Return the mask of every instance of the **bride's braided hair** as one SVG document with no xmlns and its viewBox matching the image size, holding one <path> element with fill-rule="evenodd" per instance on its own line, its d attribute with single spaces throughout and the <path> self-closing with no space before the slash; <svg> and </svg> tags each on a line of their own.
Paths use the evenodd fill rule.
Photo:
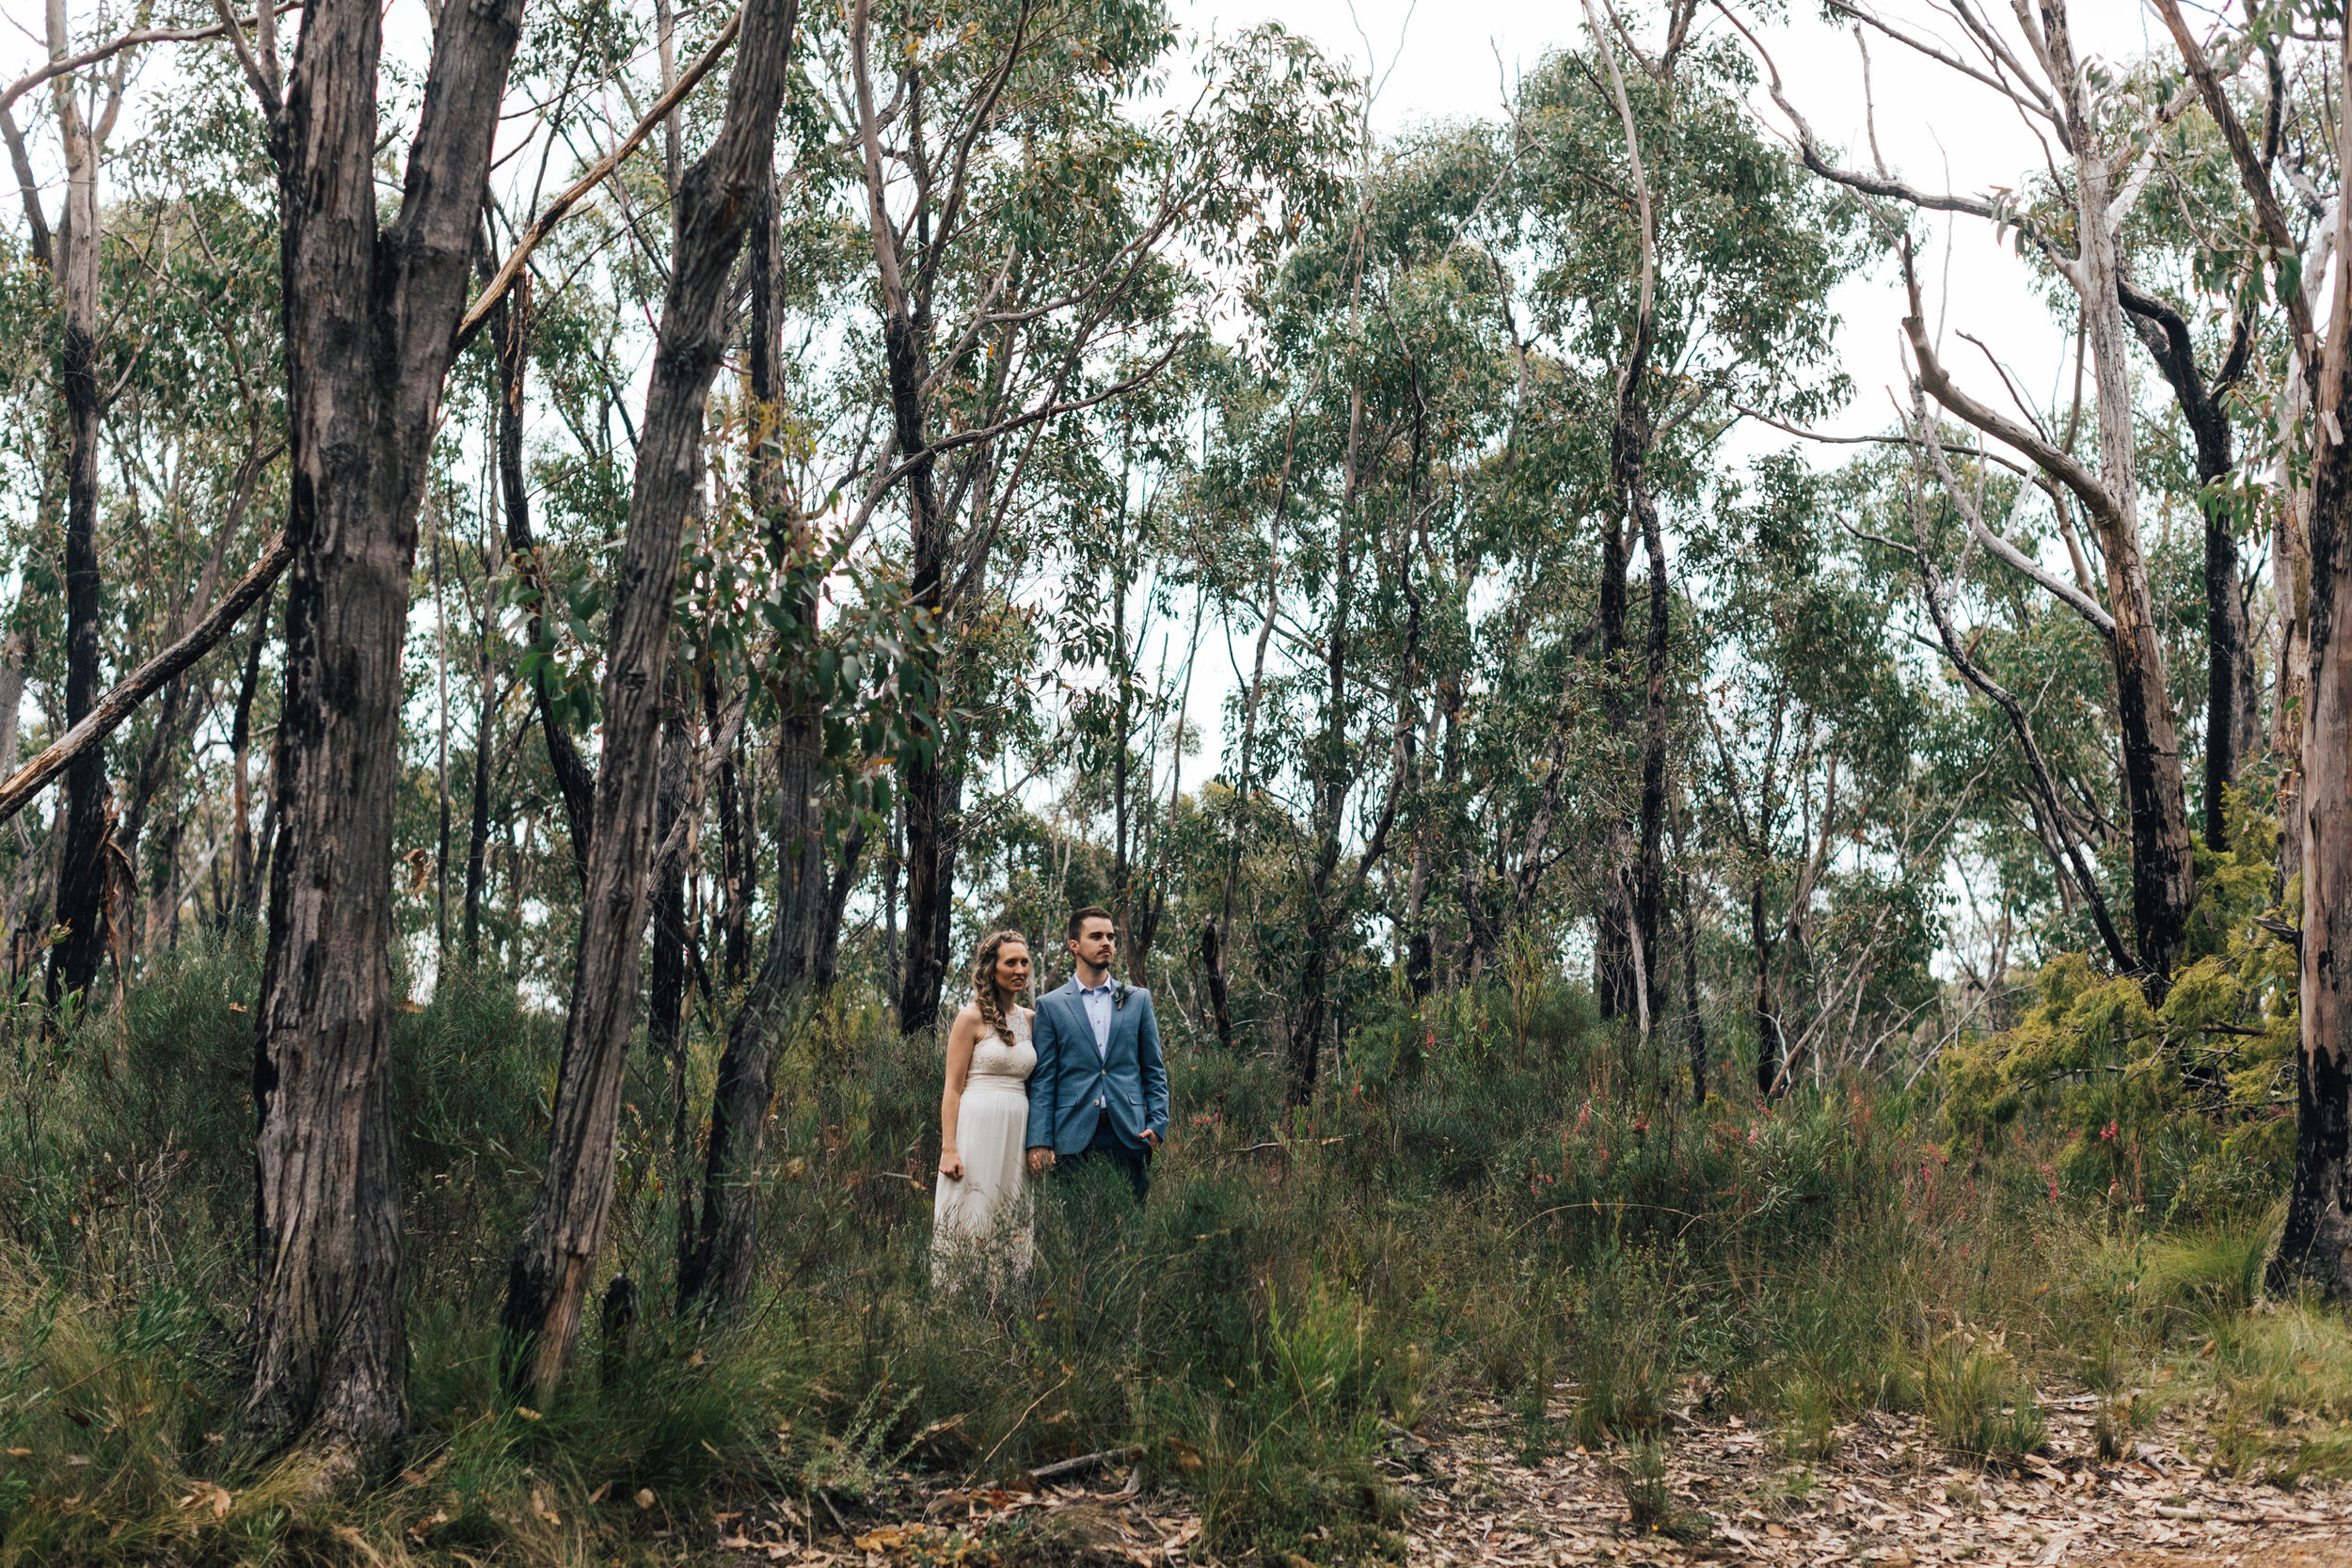
<svg viewBox="0 0 2352 1568">
<path fill-rule="evenodd" d="M 1009 1045 L 1016 1043 L 1009 1023 L 1009 1006 L 1018 1002 L 1018 997 L 1007 998 L 995 979 L 997 960 L 1001 947 L 1009 941 L 1027 945 L 1027 938 L 1017 930 L 1000 930 L 989 936 L 980 945 L 973 962 L 972 978 L 976 1000 L 984 1026 Z"/>
</svg>

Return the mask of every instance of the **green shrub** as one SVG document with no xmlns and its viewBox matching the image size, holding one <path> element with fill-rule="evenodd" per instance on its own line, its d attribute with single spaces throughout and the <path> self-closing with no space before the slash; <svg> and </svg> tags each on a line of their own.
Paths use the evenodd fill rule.
<svg viewBox="0 0 2352 1568">
<path fill-rule="evenodd" d="M 1923 1377 L 1923 1400 L 1930 1427 L 1955 1456 L 1979 1463 L 2010 1462 L 2042 1449 L 2048 1434 L 2031 1386 L 2007 1356 L 1955 1336 L 1937 1347 L 1928 1357 Z"/>
</svg>

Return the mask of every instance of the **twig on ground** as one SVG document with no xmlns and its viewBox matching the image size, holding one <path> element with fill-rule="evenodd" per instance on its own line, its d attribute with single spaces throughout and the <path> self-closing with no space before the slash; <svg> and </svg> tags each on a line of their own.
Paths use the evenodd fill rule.
<svg viewBox="0 0 2352 1568">
<path fill-rule="evenodd" d="M 1101 1450 L 1058 1461 L 1025 1471 L 1026 1479 L 1040 1486 L 1057 1478 L 1086 1473 L 1139 1454 L 1139 1449 L 1126 1447 Z"/>
</svg>

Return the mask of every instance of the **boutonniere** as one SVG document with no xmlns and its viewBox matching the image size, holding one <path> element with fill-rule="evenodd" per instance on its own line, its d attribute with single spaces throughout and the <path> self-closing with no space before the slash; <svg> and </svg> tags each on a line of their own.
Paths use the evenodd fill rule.
<svg viewBox="0 0 2352 1568">
<path fill-rule="evenodd" d="M 1132 988 L 1122 979 L 1115 982 L 1114 998 L 1114 1008 L 1115 1012 L 1122 1009 Z"/>
</svg>

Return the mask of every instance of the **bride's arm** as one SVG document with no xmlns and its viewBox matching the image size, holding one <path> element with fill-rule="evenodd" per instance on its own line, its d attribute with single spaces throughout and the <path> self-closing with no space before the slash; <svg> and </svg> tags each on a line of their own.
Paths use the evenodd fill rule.
<svg viewBox="0 0 2352 1568">
<path fill-rule="evenodd" d="M 964 1172 L 957 1142 L 961 1099 L 966 1085 L 978 1033 L 977 1010 L 968 1006 L 957 1013 L 949 1033 L 941 1110 L 942 1132 L 939 1172 L 951 1180 L 960 1180 Z"/>
</svg>

